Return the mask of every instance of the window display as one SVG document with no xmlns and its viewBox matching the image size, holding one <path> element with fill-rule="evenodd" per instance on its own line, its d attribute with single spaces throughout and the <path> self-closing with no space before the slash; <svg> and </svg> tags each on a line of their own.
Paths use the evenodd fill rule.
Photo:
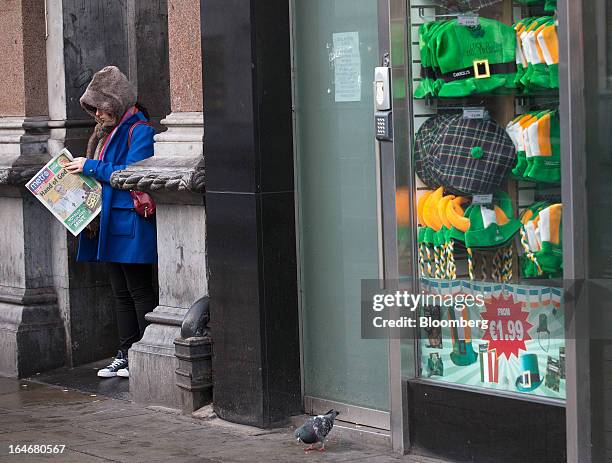
<svg viewBox="0 0 612 463">
<path fill-rule="evenodd" d="M 559 113 L 559 57 L 555 0 L 462 0 L 425 2 L 411 1 L 413 126 L 412 156 L 416 187 L 420 289 L 429 295 L 483 295 L 484 304 L 467 307 L 423 307 L 422 315 L 451 322 L 449 326 L 419 330 L 420 378 L 462 387 L 479 387 L 532 396 L 563 400 L 565 396 L 565 343 L 561 280 L 563 274 L 560 134 Z"/>
</svg>

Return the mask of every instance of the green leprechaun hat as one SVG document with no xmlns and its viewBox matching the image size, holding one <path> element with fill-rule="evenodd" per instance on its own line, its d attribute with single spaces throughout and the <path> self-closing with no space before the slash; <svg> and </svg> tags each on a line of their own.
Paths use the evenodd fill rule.
<svg viewBox="0 0 612 463">
<path fill-rule="evenodd" d="M 515 60 L 516 40 L 516 34 L 513 28 L 496 20 L 480 17 L 478 26 L 467 27 L 459 24 L 458 20 L 451 20 L 444 26 L 436 30 L 430 42 L 432 62 L 440 71 L 439 80 L 444 83 L 437 94 L 441 97 L 462 97 L 477 93 L 492 93 L 515 88 L 516 64 Z"/>
<path fill-rule="evenodd" d="M 469 214 L 470 226 L 469 230 L 465 234 L 465 245 L 469 248 L 487 248 L 503 246 L 509 242 L 519 230 L 521 226 L 521 222 L 515 218 L 510 197 L 506 192 L 500 191 L 494 194 L 492 208 L 482 205 L 474 205 Z"/>
<path fill-rule="evenodd" d="M 538 213 L 539 220 L 538 229 L 541 242 L 541 250 L 534 254 L 540 264 L 543 272 L 548 275 L 555 277 L 561 276 L 563 271 L 562 239 L 562 204 L 553 204 Z"/>
<path fill-rule="evenodd" d="M 538 359 L 536 354 L 524 354 L 520 356 L 521 368 L 521 374 L 517 379 L 515 385 L 520 392 L 530 392 L 539 387 L 543 379 L 540 375 L 538 363 Z"/>
<path fill-rule="evenodd" d="M 561 159 L 560 136 L 560 121 L 558 111 L 545 111 L 537 115 L 537 120 L 528 127 L 529 135 L 529 144 L 531 148 L 531 156 L 527 158 L 528 165 L 523 174 L 525 178 L 533 181 L 547 183 L 559 183 L 561 179 Z"/>
<path fill-rule="evenodd" d="M 521 242 L 524 252 L 519 258 L 522 275 L 527 278 L 537 277 L 542 275 L 542 271 L 541 266 L 534 253 L 541 249 L 538 244 L 536 233 L 537 228 L 534 224 L 534 220 L 539 221 L 538 216 L 540 211 L 550 206 L 548 202 L 544 201 L 540 201 L 531 205 L 521 213 L 520 220 L 522 224 L 521 237 Z"/>
<path fill-rule="evenodd" d="M 433 96 L 436 94 L 435 85 L 437 77 L 436 76 L 437 72 L 433 65 L 431 53 L 429 51 L 429 42 L 434 32 L 443 25 L 447 21 L 433 21 L 422 24 L 419 28 L 419 44 L 421 59 L 421 80 L 414 92 L 414 97 L 420 99 L 429 96 Z"/>
</svg>

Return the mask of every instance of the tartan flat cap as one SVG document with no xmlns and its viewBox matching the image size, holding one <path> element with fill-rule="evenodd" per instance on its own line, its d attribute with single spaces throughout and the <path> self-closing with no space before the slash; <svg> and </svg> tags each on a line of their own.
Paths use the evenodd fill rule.
<svg viewBox="0 0 612 463">
<path fill-rule="evenodd" d="M 415 150 L 415 158 L 419 158 L 421 173 L 416 172 L 428 186 L 444 186 L 446 192 L 459 195 L 482 194 L 492 193 L 499 188 L 516 162 L 516 153 L 514 145 L 504 129 L 493 120 L 463 118 L 462 114 L 454 114 L 434 117 L 435 121 L 426 127 L 432 132 L 426 143 L 417 146 L 420 150 Z"/>
<path fill-rule="evenodd" d="M 427 119 L 420 127 L 415 137 L 414 144 L 415 167 L 415 171 L 423 183 L 430 188 L 435 189 L 441 186 L 426 167 L 425 162 L 428 159 L 427 154 L 433 151 L 433 142 L 435 141 L 438 130 L 443 126 L 445 121 L 453 116 L 446 113 Z"/>
</svg>

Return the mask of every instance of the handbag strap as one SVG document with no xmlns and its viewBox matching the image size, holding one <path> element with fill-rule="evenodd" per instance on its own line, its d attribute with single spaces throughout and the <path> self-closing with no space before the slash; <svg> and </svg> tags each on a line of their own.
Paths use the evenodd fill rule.
<svg viewBox="0 0 612 463">
<path fill-rule="evenodd" d="M 131 144 L 131 140 L 133 132 L 136 126 L 141 125 L 146 125 L 152 127 L 152 125 L 150 122 L 141 120 L 136 122 L 130 127 L 128 137 L 127 143 L 128 149 L 130 148 Z"/>
</svg>

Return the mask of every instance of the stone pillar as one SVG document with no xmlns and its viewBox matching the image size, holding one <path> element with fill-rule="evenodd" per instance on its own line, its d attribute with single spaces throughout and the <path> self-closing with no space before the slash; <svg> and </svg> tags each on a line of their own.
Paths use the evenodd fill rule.
<svg viewBox="0 0 612 463">
<path fill-rule="evenodd" d="M 64 361 L 64 333 L 53 286 L 52 253 L 50 243 L 51 216 L 41 204 L 25 189 L 24 184 L 48 161 L 47 146 L 49 126 L 47 114 L 47 76 L 45 62 L 45 20 L 43 3 L 37 0 L 0 0 L 0 89 L 0 207 L 0 320 L 0 375 L 16 377 L 63 365 Z"/>
<path fill-rule="evenodd" d="M 180 336 L 181 324 L 189 308 L 195 301 L 208 294 L 205 237 L 206 218 L 202 193 L 204 188 L 203 152 L 202 77 L 200 42 L 200 0 L 168 0 L 168 26 L 171 114 L 160 122 L 167 130 L 155 136 L 155 156 L 114 174 L 111 180 L 113 187 L 152 192 L 157 204 L 159 306 L 146 318 L 152 323 L 147 328 L 142 340 L 130 349 L 130 393 L 135 402 L 147 405 L 156 405 L 176 409 L 182 409 L 181 392 L 174 379 L 178 364 L 175 354 L 174 340 Z"/>
</svg>

